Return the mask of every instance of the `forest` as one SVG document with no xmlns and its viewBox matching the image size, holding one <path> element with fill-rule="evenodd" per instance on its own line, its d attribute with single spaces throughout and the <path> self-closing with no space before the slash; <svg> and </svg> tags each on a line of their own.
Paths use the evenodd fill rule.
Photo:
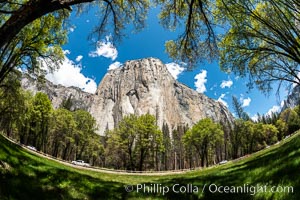
<svg viewBox="0 0 300 200">
<path fill-rule="evenodd" d="M 132 171 L 160 171 L 190 169 L 215 165 L 224 160 L 230 160 L 245 156 L 274 144 L 282 140 L 300 128 L 300 105 L 292 109 L 288 108 L 280 112 L 267 115 L 258 116 L 257 121 L 253 121 L 244 110 L 240 102 L 233 96 L 233 105 L 236 117 L 234 124 L 219 124 L 208 118 L 203 119 L 191 127 L 185 124 L 169 127 L 165 123 L 161 130 L 157 125 L 155 117 L 149 114 L 138 116 L 132 114 L 124 117 L 113 130 L 106 130 L 105 135 L 96 135 L 96 120 L 85 110 L 72 110 L 72 101 L 71 97 L 64 100 L 58 109 L 54 109 L 50 100 L 46 94 L 39 92 L 34 94 L 21 88 L 19 80 L 12 78 L 6 82 L 7 86 L 0 89 L 1 98 L 0 105 L 1 118 L 0 123 L 1 132 L 7 136 L 22 144 L 35 147 L 39 151 L 60 159 L 68 161 L 77 160 L 83 160 L 96 167 L 100 167 Z"/>
<path fill-rule="evenodd" d="M 124 118 L 114 130 L 107 130 L 105 136 L 95 135 L 96 123 L 92 116 L 85 110 L 70 110 L 70 102 L 67 98 L 58 109 L 54 109 L 47 95 L 40 93 L 33 94 L 23 90 L 20 85 L 20 68 L 38 79 L 44 72 L 44 66 L 54 70 L 63 59 L 62 45 L 67 42 L 67 21 L 71 11 L 79 14 L 89 11 L 89 6 L 96 6 L 101 14 L 98 25 L 92 34 L 100 37 L 109 32 L 117 42 L 124 36 L 124 29 L 130 25 L 137 31 L 144 28 L 148 10 L 152 7 L 161 6 L 161 12 L 159 16 L 161 25 L 166 29 L 174 30 L 183 24 L 183 31 L 177 39 L 166 41 L 165 48 L 171 58 L 188 63 L 188 68 L 192 69 L 203 60 L 218 60 L 220 67 L 224 72 L 248 79 L 248 88 L 256 87 L 266 95 L 277 86 L 289 88 L 300 84 L 299 70 L 300 58 L 300 4 L 298 0 L 241 1 L 237 0 L 157 0 L 153 1 L 141 0 L 128 1 L 118 0 L 114 1 L 82 0 L 0 0 L 0 127 L 2 133 L 25 145 L 31 145 L 45 153 L 68 161 L 82 159 L 94 166 L 137 171 L 150 170 L 172 170 L 210 166 L 225 160 L 235 159 L 255 152 L 276 143 L 300 128 L 300 111 L 299 106 L 268 115 L 259 116 L 257 121 L 252 121 L 233 95 L 233 105 L 236 117 L 234 124 L 218 124 L 210 119 L 203 119 L 190 128 L 185 124 L 169 127 L 165 124 L 161 131 L 156 124 L 155 117 L 148 114 L 137 116 L 131 115 Z M 215 31 L 222 28 L 221 32 Z"/>
</svg>

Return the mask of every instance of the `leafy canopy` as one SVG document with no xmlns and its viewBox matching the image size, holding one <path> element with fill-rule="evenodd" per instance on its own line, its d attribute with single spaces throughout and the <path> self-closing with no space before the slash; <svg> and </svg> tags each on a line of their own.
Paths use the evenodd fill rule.
<svg viewBox="0 0 300 200">
<path fill-rule="evenodd" d="M 260 90 L 267 92 L 271 91 L 273 82 L 279 81 L 279 87 L 283 82 L 299 85 L 300 43 L 300 4 L 298 0 L 272 0 L 266 1 L 252 0 L 156 0 L 151 2 L 147 0 L 117 0 L 113 1 L 105 0 L 55 0 L 51 1 L 35 0 L 1 0 L 0 6 L 0 83 L 14 67 L 25 66 L 29 69 L 38 68 L 38 58 L 50 58 L 58 62 L 63 56 L 60 46 L 66 42 L 66 32 L 62 29 L 64 20 L 72 9 L 76 8 L 78 13 L 88 11 L 91 5 L 97 6 L 99 14 L 99 22 L 93 33 L 101 37 L 108 33 L 113 33 L 113 39 L 121 39 L 124 35 L 124 29 L 130 25 L 136 30 L 144 28 L 148 10 L 152 7 L 159 6 L 161 10 L 159 17 L 163 27 L 172 30 L 183 28 L 183 32 L 177 38 L 166 42 L 166 50 L 173 59 L 187 63 L 187 68 L 193 68 L 197 62 L 208 58 L 213 59 L 219 56 L 221 68 L 227 72 L 232 72 L 240 76 L 249 77 L 249 88 L 256 84 Z M 219 33 L 224 34 L 219 37 Z"/>
<path fill-rule="evenodd" d="M 213 151 L 217 146 L 221 144 L 224 138 L 224 133 L 220 124 L 214 123 L 211 119 L 207 118 L 201 120 L 190 129 L 189 129 L 183 137 L 183 141 L 184 143 L 187 147 L 191 146 L 195 148 L 198 153 L 201 160 L 201 164 L 203 167 L 206 160 L 206 165 L 210 164 L 209 163 L 208 156 L 209 152 Z"/>
<path fill-rule="evenodd" d="M 144 162 L 156 151 L 163 151 L 163 135 L 156 123 L 155 117 L 149 114 L 145 114 L 140 116 L 136 116 L 132 114 L 124 117 L 119 123 L 117 128 L 109 132 L 108 137 L 108 143 L 110 151 L 109 154 L 120 154 L 116 157 L 124 158 L 123 163 L 128 166 L 124 166 L 131 170 L 137 170 L 142 171 L 144 166 Z M 126 163 L 126 159 L 130 160 Z"/>
<path fill-rule="evenodd" d="M 29 24 L 25 26 L 8 42 L 0 49 L 0 84 L 7 75 L 17 67 L 32 72 L 40 68 L 40 59 L 45 59 L 45 63 L 49 62 L 58 64 L 59 61 L 64 58 L 61 46 L 67 41 L 67 33 L 64 24 L 64 19 L 69 16 L 68 12 L 60 10 L 56 12 L 43 16 L 34 20 Z M 22 8 L 22 2 L 26 3 L 22 1 L 17 3 L 8 2 L 4 1 L 0 10 L 0 22 L 1 26 L 0 31 L 6 31 L 10 21 L 14 14 L 16 12 Z M 2 42 L 5 41 L 4 36 Z M 17 19 L 22 21 L 22 18 Z"/>
<path fill-rule="evenodd" d="M 284 83 L 300 84 L 299 72 L 300 56 L 300 28 L 299 24 L 300 20 L 300 4 L 298 0 L 274 0 L 264 1 L 252 0 L 248 1 L 230 0 L 217 0 L 215 12 L 217 22 L 222 23 L 229 28 L 219 45 L 220 49 L 220 64 L 222 69 L 227 72 L 232 72 L 241 77 L 249 76 L 249 85 L 250 89 L 255 83 L 261 91 L 268 93 L 272 88 L 272 82 L 279 82 L 279 87 Z"/>
</svg>

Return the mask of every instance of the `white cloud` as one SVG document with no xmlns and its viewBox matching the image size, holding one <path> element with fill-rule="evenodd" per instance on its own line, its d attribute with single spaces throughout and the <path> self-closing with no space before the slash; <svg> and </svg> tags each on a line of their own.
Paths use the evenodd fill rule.
<svg viewBox="0 0 300 200">
<path fill-rule="evenodd" d="M 85 21 L 88 23 L 91 21 L 88 19 Z"/>
<path fill-rule="evenodd" d="M 122 66 L 122 63 L 119 62 L 115 62 L 110 65 L 109 66 L 108 70 L 111 70 L 116 69 Z"/>
<path fill-rule="evenodd" d="M 275 106 L 277 105 L 273 106 L 270 110 L 269 108 L 268 112 L 265 114 L 271 116 L 272 113 L 276 113 L 276 112 L 280 111 L 280 106 Z"/>
<path fill-rule="evenodd" d="M 248 98 L 240 100 L 242 101 L 242 107 L 246 107 L 250 105 L 251 99 L 249 96 Z"/>
<path fill-rule="evenodd" d="M 53 73 L 49 72 L 46 76 L 46 79 L 54 83 L 55 84 L 60 84 L 66 86 L 66 87 L 73 86 L 81 88 L 83 91 L 91 93 L 95 93 L 97 86 L 96 82 L 92 79 L 84 76 L 81 72 L 81 66 L 79 65 L 74 64 L 74 62 L 65 57 L 64 61 L 62 63 L 59 67 L 59 69 L 52 72 Z"/>
<path fill-rule="evenodd" d="M 201 72 L 194 77 L 194 79 L 198 80 L 194 82 L 195 88 L 196 86 L 196 91 L 200 93 L 202 93 L 206 91 L 205 83 L 207 82 L 206 75 L 207 77 L 207 72 L 206 70 L 202 70 Z"/>
<path fill-rule="evenodd" d="M 224 98 L 226 94 L 221 94 L 221 95 L 217 100 L 217 101 L 222 103 L 223 104 L 227 107 L 228 107 L 228 105 L 226 101 L 224 101 Z"/>
<path fill-rule="evenodd" d="M 63 50 L 64 55 L 69 55 L 71 53 L 70 50 Z"/>
<path fill-rule="evenodd" d="M 74 25 L 70 27 L 69 30 L 70 32 L 74 32 L 76 27 L 75 25 Z"/>
<path fill-rule="evenodd" d="M 232 80 L 228 80 L 228 81 L 223 80 L 220 86 L 222 88 L 228 87 L 229 88 L 233 85 L 233 81 Z"/>
<path fill-rule="evenodd" d="M 97 42 L 97 46 L 95 51 L 91 51 L 89 54 L 90 57 L 98 57 L 102 56 L 108 58 L 112 58 L 110 59 L 114 60 L 116 59 L 118 55 L 118 51 L 117 50 L 111 42 L 109 36 L 106 36 L 105 40 Z"/>
<path fill-rule="evenodd" d="M 168 70 L 175 79 L 177 79 L 179 74 L 181 74 L 184 70 L 185 69 L 176 63 L 172 62 L 171 63 L 167 63 L 166 66 Z"/>
<path fill-rule="evenodd" d="M 82 55 L 78 55 L 75 60 L 77 61 L 75 62 L 80 62 L 82 60 L 83 56 Z"/>
</svg>

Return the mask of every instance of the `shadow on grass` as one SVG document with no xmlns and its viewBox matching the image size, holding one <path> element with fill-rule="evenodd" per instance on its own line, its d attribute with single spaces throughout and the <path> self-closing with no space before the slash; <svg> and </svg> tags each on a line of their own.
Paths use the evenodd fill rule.
<svg viewBox="0 0 300 200">
<path fill-rule="evenodd" d="M 164 195 L 158 192 L 137 193 L 135 189 L 132 193 L 127 193 L 124 188 L 124 183 L 120 182 L 105 181 L 100 178 L 95 178 L 91 176 L 62 168 L 50 166 L 31 158 L 28 153 L 13 144 L 9 143 L 0 136 L 0 159 L 10 165 L 11 169 L 7 170 L 0 169 L 1 180 L 0 183 L 0 199 L 67 199 L 170 199 L 179 200 L 183 199 L 190 200 L 195 199 L 224 200 L 279 199 L 300 199 L 300 172 L 300 136 L 295 137 L 289 142 L 284 144 L 279 148 L 272 149 L 262 154 L 258 154 L 246 160 L 229 165 L 225 165 L 219 168 L 203 171 L 194 172 L 173 178 L 172 176 L 162 177 L 155 182 L 145 182 L 146 185 L 157 184 L 170 187 L 170 191 Z M 241 186 L 245 185 L 247 187 L 260 185 L 277 186 L 293 186 L 293 193 L 259 193 L 252 195 L 251 191 L 240 193 L 223 193 L 217 192 L 213 193 L 208 187 L 213 184 L 220 186 Z M 172 191 L 172 187 L 175 183 L 186 188 L 188 184 L 198 188 L 198 192 L 176 192 Z M 214 185 L 211 189 L 215 189 Z"/>
<path fill-rule="evenodd" d="M 202 175 L 200 170 L 198 177 L 196 172 L 192 177 L 183 177 L 166 180 L 162 184 L 171 186 L 175 183 L 182 185 L 191 184 L 199 188 L 199 192 L 192 194 L 183 194 L 179 195 L 174 193 L 170 193 L 166 194 L 166 198 L 171 199 L 207 199 L 211 200 L 218 199 L 224 200 L 257 199 L 300 199 L 300 181 L 300 135 L 291 140 L 290 142 L 286 143 L 279 148 L 268 151 L 268 153 L 259 155 L 254 158 L 242 163 L 238 163 L 232 166 L 227 167 L 225 166 L 218 171 L 214 171 L 206 175 Z M 227 193 L 214 192 L 216 188 L 214 185 L 221 186 L 243 186 L 248 192 L 235 194 L 231 193 Z M 252 186 L 262 186 L 267 185 L 267 192 L 262 190 L 254 195 Z M 270 192 L 272 185 L 278 188 L 279 192 Z M 286 188 L 291 185 L 294 188 Z M 213 184 L 210 191 L 209 186 Z M 202 191 L 205 184 L 206 186 L 203 192 Z"/>
<path fill-rule="evenodd" d="M 1 179 L 0 184 L 0 200 L 9 199 L 31 200 L 38 199 L 98 199 L 125 199 L 127 194 L 122 183 L 116 182 L 103 181 L 101 179 L 71 171 L 54 167 L 48 165 L 30 158 L 30 154 L 19 147 L 7 141 L 0 135 L 0 160 L 8 164 L 9 168 L 7 169 L 0 168 L 0 175 Z"/>
<path fill-rule="evenodd" d="M 36 176 L 34 177 L 23 174 L 8 174 L 3 176 L 0 185 L 0 199 L 61 199 L 124 199 L 127 195 L 124 190 L 122 184 L 113 182 L 102 181 L 98 179 L 93 178 L 86 175 L 82 175 L 61 170 L 51 170 L 51 172 L 36 173 Z"/>
</svg>

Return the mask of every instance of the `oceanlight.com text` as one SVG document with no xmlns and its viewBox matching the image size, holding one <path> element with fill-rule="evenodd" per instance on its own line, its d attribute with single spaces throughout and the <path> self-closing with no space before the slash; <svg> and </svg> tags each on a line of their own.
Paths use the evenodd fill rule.
<svg viewBox="0 0 300 200">
<path fill-rule="evenodd" d="M 247 194 L 254 195 L 258 193 L 292 193 L 295 191 L 294 190 L 293 186 L 271 186 L 267 184 L 263 185 L 258 184 L 256 185 L 243 184 L 242 186 L 225 186 L 213 184 L 209 184 L 211 185 L 205 185 L 205 187 L 208 187 L 208 191 L 211 193 L 231 194 Z"/>
<path fill-rule="evenodd" d="M 183 185 L 179 184 L 167 185 L 160 184 L 156 184 L 152 183 L 153 184 L 148 184 L 126 185 L 124 189 L 128 192 L 132 192 L 148 194 L 160 194 L 164 195 L 168 193 L 178 193 L 185 194 L 202 193 L 207 192 L 215 194 L 215 193 L 224 194 L 247 194 L 254 195 L 258 193 L 294 193 L 294 189 L 293 186 L 274 186 L 266 184 L 265 185 L 261 184 L 252 185 L 248 184 L 244 184 L 239 186 L 231 186 L 212 184 L 205 184 L 200 187 L 196 185 L 190 184 Z"/>
</svg>

